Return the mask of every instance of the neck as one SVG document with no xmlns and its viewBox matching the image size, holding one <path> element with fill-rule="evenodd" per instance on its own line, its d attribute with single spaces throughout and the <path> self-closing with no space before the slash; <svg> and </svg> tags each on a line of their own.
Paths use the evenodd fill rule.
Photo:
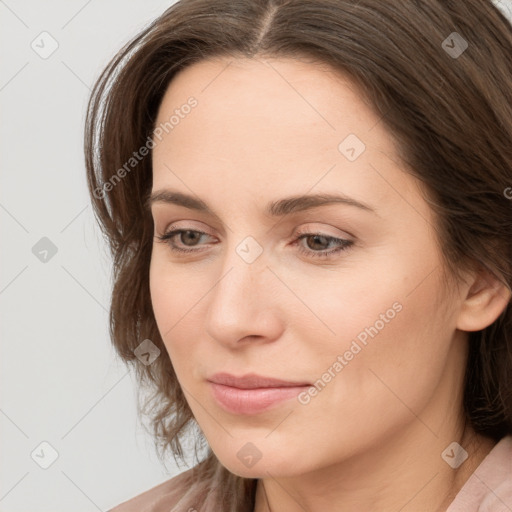
<svg viewBox="0 0 512 512">
<path fill-rule="evenodd" d="M 292 477 L 262 479 L 258 481 L 254 512 L 275 512 L 281 510 L 292 512 L 335 512 L 341 509 L 345 512 L 358 512 L 376 510 L 383 512 L 411 512 L 419 510 L 426 512 L 444 512 L 469 477 L 495 444 L 492 440 L 476 434 L 470 429 L 459 428 L 457 434 L 442 432 L 437 435 L 427 429 L 421 422 L 416 421 L 406 430 L 398 432 L 385 439 L 380 438 L 377 445 L 371 446 L 363 453 L 336 465 L 306 474 Z M 453 441 L 457 441 L 468 453 L 468 458 L 455 470 L 440 455 Z"/>
</svg>

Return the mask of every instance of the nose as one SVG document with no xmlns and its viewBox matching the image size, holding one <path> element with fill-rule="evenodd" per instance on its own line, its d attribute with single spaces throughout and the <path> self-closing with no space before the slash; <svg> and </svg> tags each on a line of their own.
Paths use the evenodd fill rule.
<svg viewBox="0 0 512 512">
<path fill-rule="evenodd" d="M 267 267 L 265 253 L 261 254 L 256 260 L 249 263 L 238 254 L 235 249 L 231 249 L 225 259 L 219 277 L 208 295 L 209 299 L 206 321 L 206 330 L 210 337 L 223 344 L 232 348 L 240 347 L 248 343 L 252 344 L 256 342 L 267 343 L 278 339 L 282 333 L 283 319 L 282 313 L 283 307 L 282 297 L 283 291 L 283 285 Z"/>
</svg>

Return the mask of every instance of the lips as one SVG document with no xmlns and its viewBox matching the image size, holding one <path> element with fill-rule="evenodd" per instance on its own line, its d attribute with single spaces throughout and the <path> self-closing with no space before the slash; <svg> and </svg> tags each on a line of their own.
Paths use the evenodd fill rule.
<svg viewBox="0 0 512 512">
<path fill-rule="evenodd" d="M 211 382 L 237 388 L 244 389 L 290 387 L 308 386 L 312 384 L 304 381 L 288 381 L 267 377 L 260 376 L 256 374 L 250 374 L 240 377 L 236 377 L 227 373 L 218 373 L 207 379 Z"/>
<path fill-rule="evenodd" d="M 288 381 L 251 374 L 239 377 L 224 373 L 218 373 L 207 379 L 210 384 L 212 395 L 218 405 L 228 412 L 236 414 L 257 414 L 275 406 L 282 402 L 295 397 L 302 391 L 312 385 L 304 381 Z"/>
</svg>

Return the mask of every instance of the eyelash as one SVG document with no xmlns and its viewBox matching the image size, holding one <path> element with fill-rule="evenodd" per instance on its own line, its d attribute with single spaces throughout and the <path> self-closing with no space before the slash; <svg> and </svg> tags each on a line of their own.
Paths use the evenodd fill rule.
<svg viewBox="0 0 512 512">
<path fill-rule="evenodd" d="M 294 245 L 299 245 L 299 251 L 303 254 L 314 257 L 327 259 L 335 256 L 336 254 L 348 249 L 353 245 L 353 241 L 338 238 L 322 234 L 323 233 L 300 233 L 298 237 L 294 240 Z M 198 230 L 184 229 L 178 229 L 167 232 L 163 235 L 157 235 L 156 237 L 162 242 L 167 244 L 171 251 L 179 253 L 193 253 L 202 252 L 202 250 L 192 249 L 185 249 L 175 246 L 172 242 L 172 238 L 181 233 L 190 232 L 198 233 L 202 235 L 211 236 L 206 233 Z M 334 241 L 339 244 L 337 248 L 329 251 L 320 252 L 309 249 L 305 249 L 299 242 L 303 239 L 314 236 L 325 238 L 329 244 L 329 242 Z"/>
</svg>

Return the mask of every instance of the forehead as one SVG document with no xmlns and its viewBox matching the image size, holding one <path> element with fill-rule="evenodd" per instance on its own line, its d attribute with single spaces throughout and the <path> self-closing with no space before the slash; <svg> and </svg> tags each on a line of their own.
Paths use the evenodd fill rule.
<svg viewBox="0 0 512 512">
<path fill-rule="evenodd" d="M 290 122 L 294 127 L 299 116 L 306 123 L 313 123 L 320 128 L 332 131 L 345 128 L 348 123 L 354 130 L 360 125 L 367 131 L 364 121 L 377 122 L 379 118 L 365 101 L 352 80 L 346 75 L 324 63 L 301 60 L 268 58 L 256 59 L 236 59 L 224 57 L 218 57 L 193 64 L 180 71 L 172 80 L 168 87 L 159 110 L 157 123 L 165 122 L 169 113 L 178 108 L 192 96 L 198 98 L 204 116 L 216 114 L 219 123 L 225 122 L 231 114 L 246 115 L 247 121 L 258 122 L 271 119 L 278 127 Z"/>
<path fill-rule="evenodd" d="M 325 190 L 334 189 L 363 198 L 374 192 L 377 198 L 396 193 L 377 176 L 374 163 L 382 170 L 394 168 L 395 173 L 404 173 L 398 169 L 395 142 L 349 78 L 324 64 L 288 59 L 240 59 L 218 58 L 196 63 L 178 73 L 168 87 L 159 109 L 156 126 L 163 125 L 174 115 L 175 120 L 153 149 L 153 191 L 167 186 L 202 195 L 215 194 L 219 199 L 234 189 L 256 195 L 271 197 L 283 186 L 289 194 L 304 193 L 315 187 Z M 191 98 L 197 101 L 193 108 L 183 108 Z"/>
</svg>

